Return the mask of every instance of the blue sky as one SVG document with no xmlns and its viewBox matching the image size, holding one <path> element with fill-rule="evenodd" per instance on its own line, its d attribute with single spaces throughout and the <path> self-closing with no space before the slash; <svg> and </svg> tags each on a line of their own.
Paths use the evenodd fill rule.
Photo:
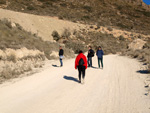
<svg viewBox="0 0 150 113">
<path fill-rule="evenodd" d="M 148 5 L 150 5 L 150 0 L 144 0 L 142 1 Z"/>
</svg>

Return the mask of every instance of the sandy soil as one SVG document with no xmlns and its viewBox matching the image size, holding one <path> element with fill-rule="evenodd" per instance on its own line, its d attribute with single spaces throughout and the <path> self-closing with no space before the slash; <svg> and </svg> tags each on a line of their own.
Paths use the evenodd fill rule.
<svg viewBox="0 0 150 113">
<path fill-rule="evenodd" d="M 55 17 L 47 17 L 29 14 L 17 12 L 7 10 L 3 9 L 0 9 L 0 19 L 6 18 L 11 21 L 19 24 L 27 31 L 33 33 L 37 34 L 38 36 L 42 37 L 43 40 L 53 41 L 53 37 L 51 35 L 54 30 L 55 30 L 61 35 L 63 33 L 64 29 L 69 29 L 67 30 L 73 31 L 74 29 L 78 30 L 86 27 L 85 25 L 71 22 L 69 21 L 61 20 Z"/>
<path fill-rule="evenodd" d="M 120 56 L 114 55 L 109 55 L 104 57 L 104 69 L 88 68 L 86 72 L 85 84 L 79 84 L 77 81 L 78 76 L 77 70 L 74 69 L 74 59 L 64 61 L 65 66 L 61 68 L 55 66 L 60 63 L 57 61 L 50 61 L 42 72 L 37 73 L 31 76 L 26 77 L 17 79 L 0 85 L 0 112 L 3 113 L 150 113 L 150 105 L 149 96 L 145 96 L 144 82 L 143 81 L 145 76 L 136 72 L 140 68 L 140 64 L 135 60 Z M 98 59 L 94 58 L 94 66 L 97 66 L 97 60 Z"/>
</svg>

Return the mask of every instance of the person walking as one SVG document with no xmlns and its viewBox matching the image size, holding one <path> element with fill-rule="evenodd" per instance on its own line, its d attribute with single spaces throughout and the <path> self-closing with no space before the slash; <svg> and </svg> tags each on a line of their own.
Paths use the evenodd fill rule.
<svg viewBox="0 0 150 113">
<path fill-rule="evenodd" d="M 78 56 L 76 57 L 75 64 L 75 69 L 79 68 L 78 69 L 79 75 L 78 74 L 79 78 L 79 83 L 83 83 L 84 85 L 85 71 L 87 68 L 87 58 L 86 57 L 80 49 Z M 82 78 L 81 76 L 82 73 Z"/>
<path fill-rule="evenodd" d="M 101 65 L 103 69 L 103 57 L 104 53 L 101 47 L 99 46 L 97 51 L 96 54 L 98 58 L 98 65 L 100 69 L 100 63 L 101 61 Z"/>
<path fill-rule="evenodd" d="M 60 67 L 64 66 L 63 65 L 63 61 L 62 60 L 64 56 L 62 55 L 64 55 L 64 51 L 60 45 L 59 50 L 59 55 L 60 63 Z"/>
<path fill-rule="evenodd" d="M 89 46 L 88 55 L 87 54 L 88 62 L 88 67 L 92 67 L 92 57 L 94 57 L 94 51 L 93 51 L 91 46 Z"/>
</svg>

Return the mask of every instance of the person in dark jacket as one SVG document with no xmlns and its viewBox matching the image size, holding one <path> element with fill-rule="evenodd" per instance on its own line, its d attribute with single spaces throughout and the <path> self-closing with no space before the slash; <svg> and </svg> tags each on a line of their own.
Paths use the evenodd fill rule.
<svg viewBox="0 0 150 113">
<path fill-rule="evenodd" d="M 98 58 L 98 65 L 100 69 L 100 63 L 101 61 L 101 65 L 103 69 L 103 57 L 104 53 L 101 47 L 99 46 L 97 51 L 96 54 Z"/>
<path fill-rule="evenodd" d="M 88 62 L 88 67 L 92 67 L 92 58 L 94 55 L 94 51 L 93 51 L 91 46 L 89 46 L 88 55 L 87 54 Z"/>
<path fill-rule="evenodd" d="M 60 45 L 59 52 L 60 63 L 60 67 L 64 66 L 63 65 L 63 61 L 62 60 L 64 56 L 62 55 L 64 55 L 64 51 Z"/>
<path fill-rule="evenodd" d="M 86 68 L 87 70 L 87 59 L 85 55 L 84 55 L 82 51 L 79 51 L 79 53 L 77 57 L 76 56 L 75 65 L 75 69 L 79 68 L 78 69 L 79 75 L 79 83 L 82 83 L 80 82 L 84 83 L 85 73 Z M 82 81 L 81 78 L 81 73 L 82 75 Z"/>
</svg>

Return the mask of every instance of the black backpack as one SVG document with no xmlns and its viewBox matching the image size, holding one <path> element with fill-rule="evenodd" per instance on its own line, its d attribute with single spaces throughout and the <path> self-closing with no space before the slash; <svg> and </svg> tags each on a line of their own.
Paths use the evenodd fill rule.
<svg viewBox="0 0 150 113">
<path fill-rule="evenodd" d="M 81 58 L 79 61 L 79 66 L 83 66 L 84 64 L 84 60 Z"/>
<path fill-rule="evenodd" d="M 92 57 L 94 57 L 95 52 L 92 50 L 92 54 L 91 52 Z"/>
</svg>

